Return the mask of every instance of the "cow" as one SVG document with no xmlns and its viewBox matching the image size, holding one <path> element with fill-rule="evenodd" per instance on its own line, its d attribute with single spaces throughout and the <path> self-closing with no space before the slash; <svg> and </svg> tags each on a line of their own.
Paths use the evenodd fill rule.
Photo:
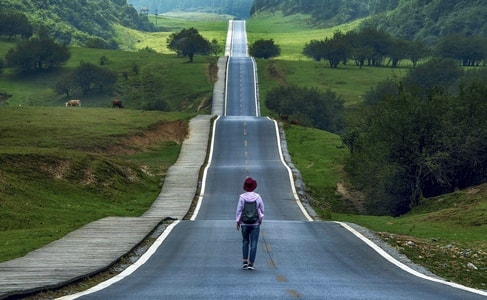
<svg viewBox="0 0 487 300">
<path fill-rule="evenodd" d="M 117 107 L 120 108 L 124 108 L 122 101 L 123 100 L 116 100 L 118 99 L 112 101 L 112 106 L 113 108 Z"/>
<path fill-rule="evenodd" d="M 69 100 L 69 101 L 65 103 L 66 107 L 70 106 L 73 107 L 78 106 L 76 107 L 81 107 L 81 100 Z"/>
</svg>

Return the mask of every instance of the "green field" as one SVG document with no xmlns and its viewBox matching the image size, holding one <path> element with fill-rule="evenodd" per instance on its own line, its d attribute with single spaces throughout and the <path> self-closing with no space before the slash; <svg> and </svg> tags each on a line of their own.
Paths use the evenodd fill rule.
<svg viewBox="0 0 487 300">
<path fill-rule="evenodd" d="M 0 242 L 0 262 L 21 256 L 90 222 L 108 216 L 139 216 L 147 210 L 160 191 L 160 182 L 169 166 L 176 161 L 189 119 L 191 114 L 155 112 L 96 108 L 15 107 L 1 107 L 0 112 Z"/>
<path fill-rule="evenodd" d="M 20 78 L 7 68 L 0 77 L 0 90 L 12 95 L 7 106 L 0 107 L 0 261 L 20 256 L 94 220 L 110 215 L 137 216 L 146 210 L 160 190 L 160 182 L 169 166 L 176 160 L 180 147 L 180 138 L 161 139 L 154 143 L 148 139 L 137 139 L 153 132 L 170 132 L 198 113 L 207 113 L 208 109 L 198 112 L 196 107 L 211 98 L 213 84 L 207 68 L 216 58 L 196 57 L 195 63 L 189 64 L 166 49 L 166 40 L 170 33 L 184 28 L 195 27 L 208 39 L 216 39 L 224 44 L 228 21 L 210 16 L 194 17 L 190 20 L 171 16 L 159 16 L 157 22 L 165 31 L 153 33 L 143 33 L 120 28 L 117 39 L 125 51 L 72 48 L 72 58 L 64 67 L 45 74 Z M 294 163 L 302 174 L 308 193 L 313 197 L 312 205 L 323 219 L 354 222 L 376 231 L 397 249 L 441 276 L 469 286 L 486 289 L 487 252 L 485 215 L 487 188 L 483 186 L 423 201 L 422 205 L 408 214 L 397 218 L 360 215 L 360 194 L 348 198 L 338 191 L 338 184 L 347 190 L 347 179 L 343 169 L 343 163 L 348 154 L 338 135 L 314 129 L 285 125 L 288 147 Z M 314 62 L 300 54 L 306 42 L 332 35 L 337 30 L 347 31 L 358 26 L 357 22 L 334 28 L 311 28 L 305 15 L 283 17 L 280 13 L 256 16 L 247 22 L 249 42 L 262 38 L 272 38 L 282 47 L 282 56 L 271 60 L 258 60 L 261 104 L 267 91 L 279 84 L 295 84 L 330 89 L 343 98 L 348 111 L 359 108 L 363 94 L 382 80 L 404 76 L 409 68 L 359 68 L 349 65 L 332 69 L 324 62 Z M 179 112 L 168 113 L 143 111 L 127 103 L 128 109 L 118 110 L 109 108 L 114 95 L 92 95 L 82 99 L 83 108 L 64 108 L 66 97 L 57 95 L 52 91 L 56 81 L 81 61 L 97 63 L 102 55 L 110 60 L 110 67 L 120 72 L 129 71 L 134 63 L 140 64 L 142 72 L 157 73 L 158 82 L 163 86 L 161 97 L 168 99 Z M 14 44 L 1 40 L 0 55 L 6 53 Z M 466 268 L 468 262 L 476 264 L 478 271 Z M 148 47 L 160 53 L 137 52 Z M 262 115 L 272 115 L 263 105 Z M 407 241 L 414 241 L 415 246 L 408 246 Z"/>
</svg>

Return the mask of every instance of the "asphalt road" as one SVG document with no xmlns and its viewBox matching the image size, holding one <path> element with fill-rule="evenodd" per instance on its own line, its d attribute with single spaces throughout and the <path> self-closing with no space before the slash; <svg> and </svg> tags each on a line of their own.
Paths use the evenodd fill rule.
<svg viewBox="0 0 487 300">
<path fill-rule="evenodd" d="M 234 22 L 232 56 L 229 61 L 225 114 L 216 120 L 209 167 L 206 172 L 200 204 L 192 221 L 176 221 L 158 241 L 143 261 L 124 277 L 99 286 L 97 292 L 84 295 L 82 299 L 341 299 L 484 299 L 485 296 L 415 276 L 394 265 L 340 224 L 332 222 L 311 221 L 303 212 L 296 199 L 288 171 L 281 159 L 275 121 L 259 116 L 255 96 L 253 62 L 247 55 L 244 22 Z M 257 192 L 262 195 L 266 208 L 254 271 L 241 270 L 241 235 L 235 228 L 235 209 L 245 176 L 251 176 L 258 181 Z"/>
</svg>

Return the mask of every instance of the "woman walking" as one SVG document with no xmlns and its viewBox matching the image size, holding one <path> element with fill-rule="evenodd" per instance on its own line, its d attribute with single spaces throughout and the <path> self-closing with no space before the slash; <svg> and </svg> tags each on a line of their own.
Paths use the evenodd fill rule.
<svg viewBox="0 0 487 300">
<path fill-rule="evenodd" d="M 244 182 L 243 189 L 246 191 L 240 195 L 236 211 L 236 223 L 237 231 L 241 229 L 242 237 L 242 246 L 243 262 L 242 269 L 254 270 L 254 264 L 256 256 L 257 246 L 261 224 L 264 216 L 264 203 L 260 195 L 254 192 L 257 186 L 257 182 L 249 176 Z"/>
</svg>

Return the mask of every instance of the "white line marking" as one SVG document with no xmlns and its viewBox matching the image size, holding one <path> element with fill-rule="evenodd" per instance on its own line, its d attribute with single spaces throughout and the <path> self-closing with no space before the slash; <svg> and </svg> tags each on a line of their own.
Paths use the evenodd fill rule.
<svg viewBox="0 0 487 300">
<path fill-rule="evenodd" d="M 221 116 L 218 116 L 216 120 L 214 121 L 211 139 L 211 144 L 209 152 L 208 161 L 203 173 L 202 180 L 202 184 L 199 197 L 198 196 L 198 201 L 192 216 L 191 216 L 190 220 L 193 221 L 195 220 L 200 210 L 205 191 L 206 187 L 206 181 L 207 173 L 212 161 L 212 158 L 214 150 L 214 146 L 217 123 Z"/>
<path fill-rule="evenodd" d="M 157 250 L 162 244 L 169 235 L 176 225 L 177 225 L 181 222 L 178 220 L 170 224 L 159 237 L 152 245 L 135 263 L 131 265 L 119 274 L 106 281 L 103 282 L 85 291 L 70 295 L 65 296 L 57 299 L 62 300 L 69 300 L 76 299 L 82 296 L 97 292 L 104 289 L 117 282 L 127 277 L 133 273 L 141 266 L 146 263 L 149 259 Z"/>
<path fill-rule="evenodd" d="M 412 269 L 406 265 L 400 262 L 394 258 L 373 242 L 351 227 L 346 223 L 334 221 L 339 224 L 352 233 L 364 242 L 379 254 L 387 260 L 398 267 L 407 272 L 413 275 L 423 279 L 439 283 L 463 290 L 481 295 L 487 296 L 487 292 L 468 287 L 452 282 L 448 282 L 444 280 L 431 277 Z"/>
<path fill-rule="evenodd" d="M 297 204 L 301 211 L 308 221 L 313 221 L 313 219 L 309 214 L 302 204 L 296 191 L 292 171 L 288 165 L 286 163 L 282 154 L 282 150 L 280 140 L 280 136 L 277 121 L 270 119 L 272 118 L 266 117 L 270 120 L 274 122 L 277 140 L 278 150 L 280 156 L 280 160 L 287 170 L 290 181 L 293 194 L 295 200 Z"/>
</svg>

